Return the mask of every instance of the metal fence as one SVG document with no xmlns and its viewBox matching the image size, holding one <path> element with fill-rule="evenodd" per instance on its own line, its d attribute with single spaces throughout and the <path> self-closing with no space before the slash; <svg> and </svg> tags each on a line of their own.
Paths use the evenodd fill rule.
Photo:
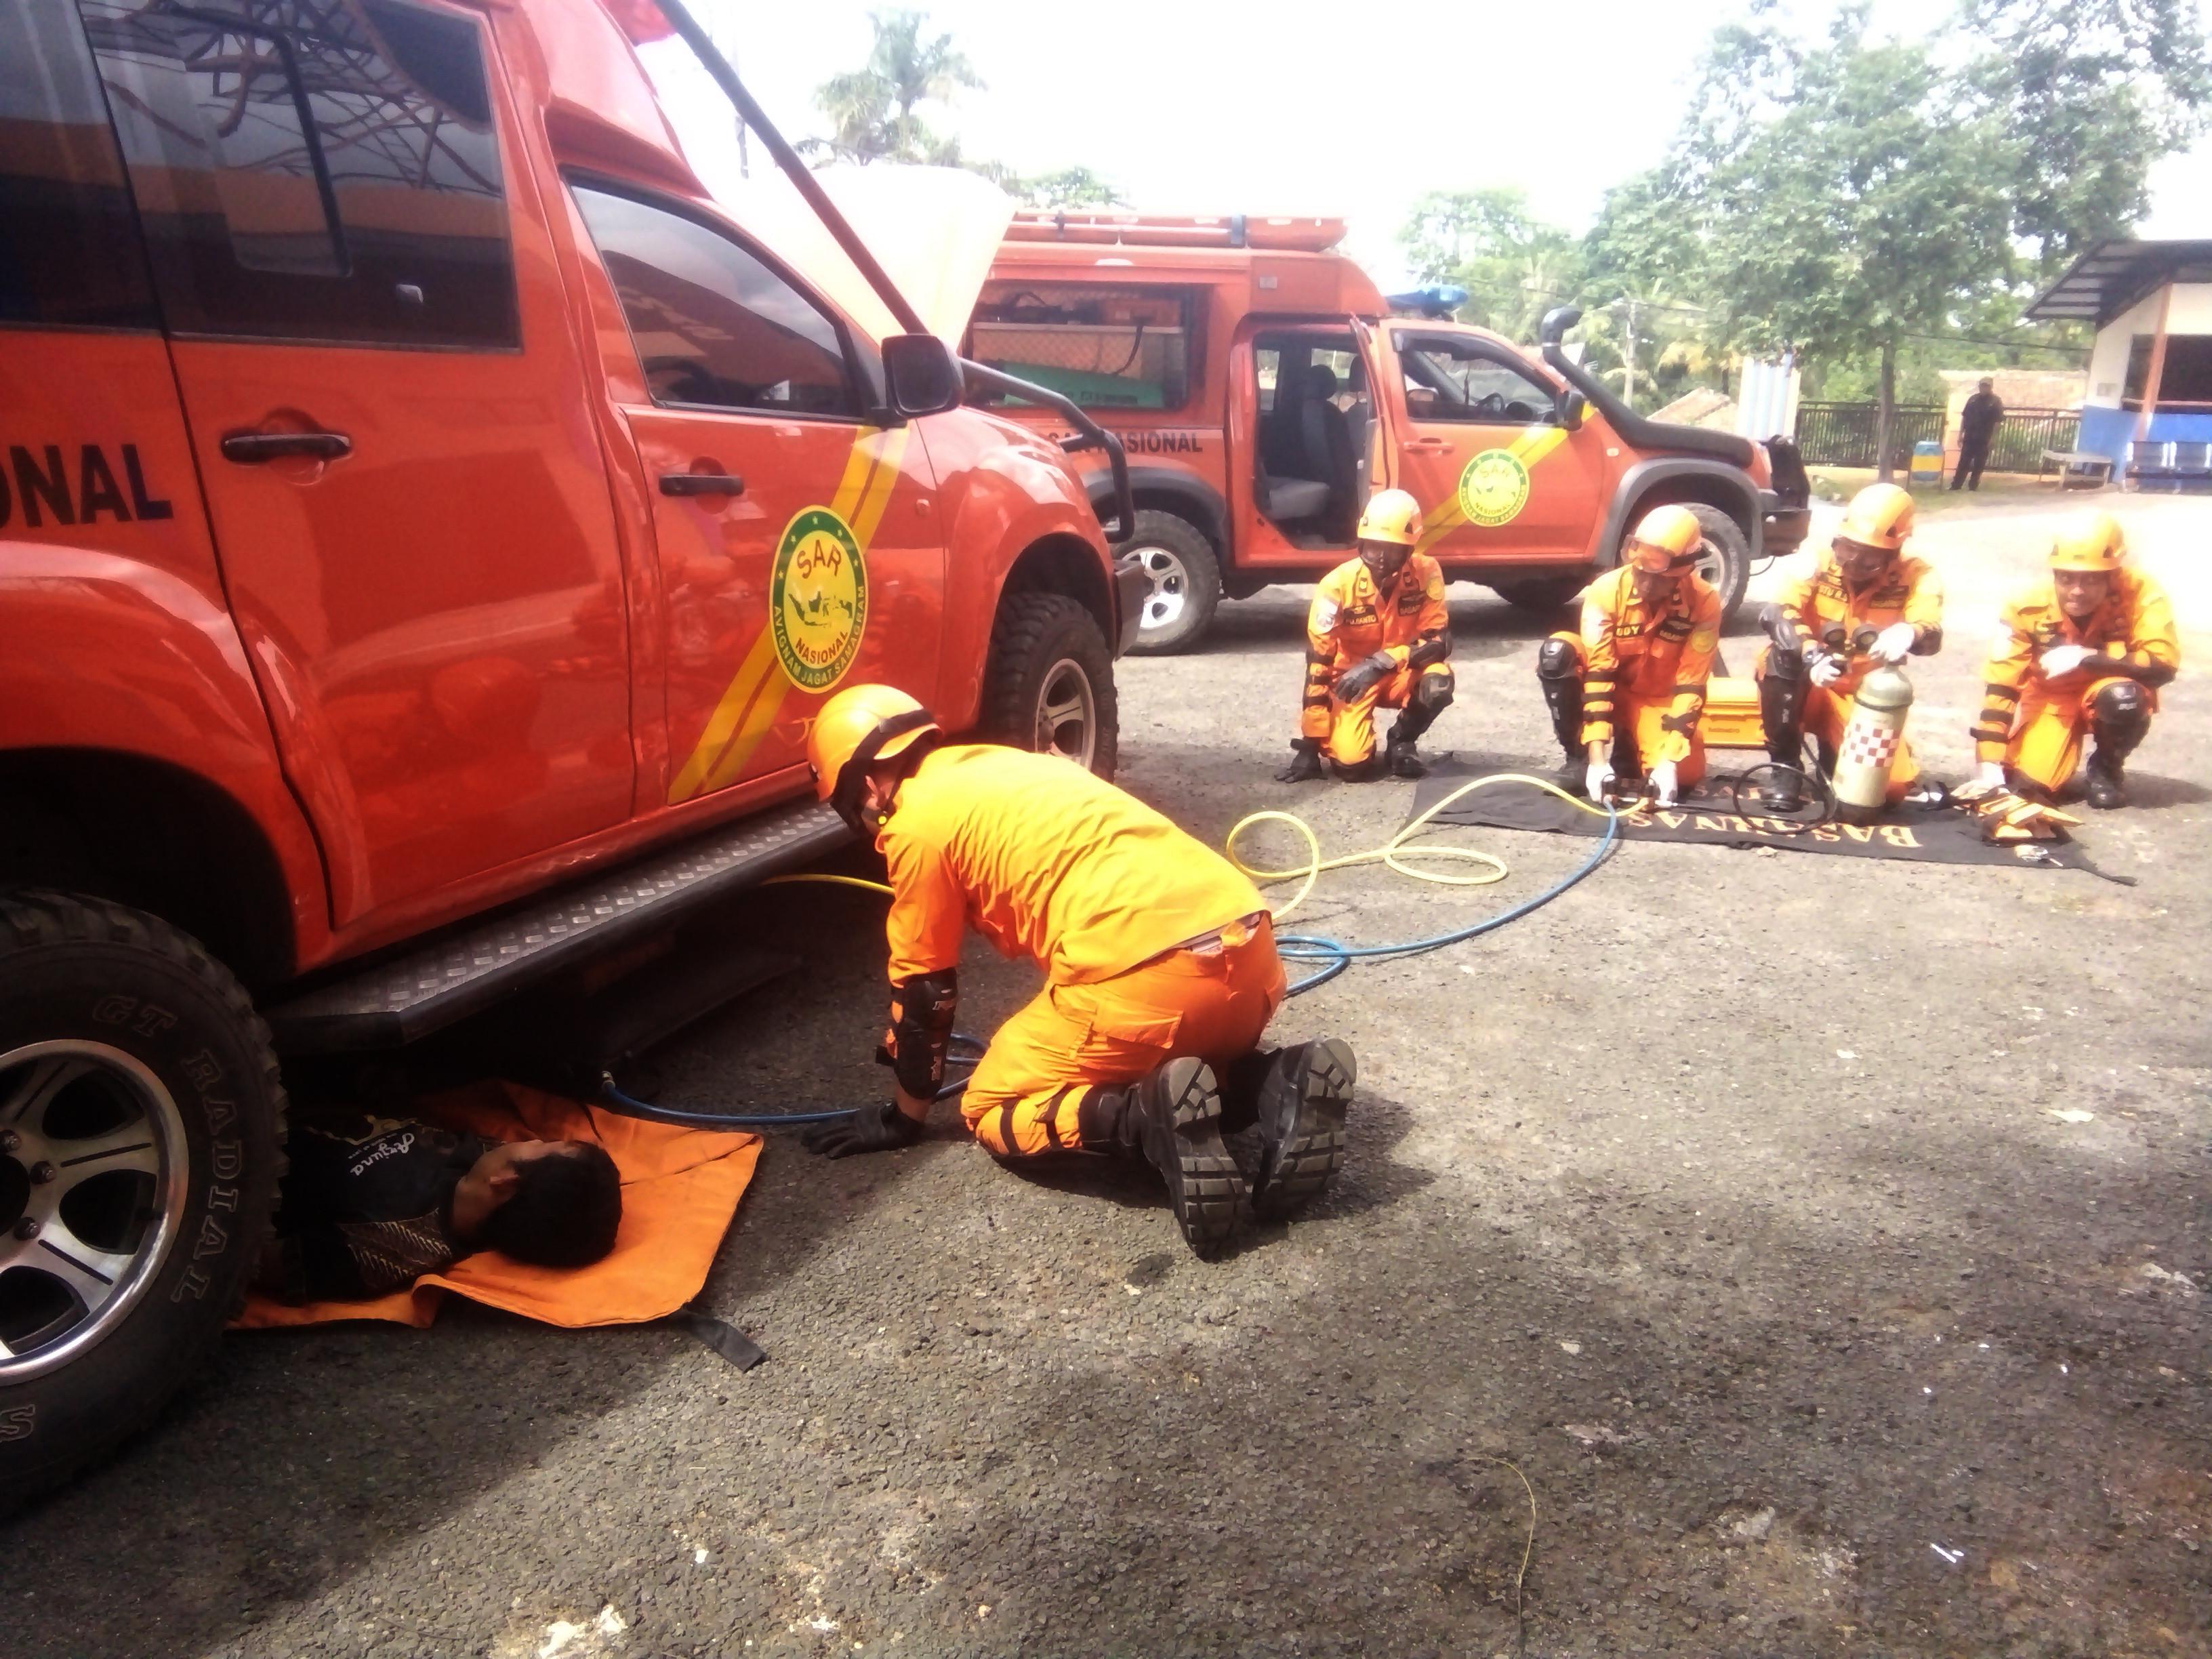
<svg viewBox="0 0 2212 1659">
<path fill-rule="evenodd" d="M 1869 469 L 1875 465 L 1875 404 L 1806 402 L 1799 406 L 1796 438 L 1807 465 Z M 2002 472 L 2037 471 L 2043 450 L 2071 450 L 2078 441 L 2080 411 L 2051 408 L 2008 409 L 1993 437 L 1986 470 Z M 1914 444 L 1923 441 L 1943 441 L 1945 410 L 1940 405 L 1898 405 L 1893 411 L 1892 463 L 1899 471 L 1909 469 Z"/>
<path fill-rule="evenodd" d="M 1806 465 L 1869 469 L 1876 465 L 1876 405 L 1871 403 L 1834 403 L 1805 402 L 1799 405 L 1796 440 Z M 1891 437 L 1892 465 L 1899 470 L 1909 469 L 1913 447 L 1917 441 L 1942 439 L 1945 411 L 1942 405 L 1898 405 L 1893 408 Z"/>
<path fill-rule="evenodd" d="M 2033 472 L 2039 471 L 2044 450 L 2068 451 L 2075 448 L 2081 423 L 2078 410 L 2042 409 L 2008 410 L 1993 436 L 1986 470 L 2002 472 Z"/>
</svg>

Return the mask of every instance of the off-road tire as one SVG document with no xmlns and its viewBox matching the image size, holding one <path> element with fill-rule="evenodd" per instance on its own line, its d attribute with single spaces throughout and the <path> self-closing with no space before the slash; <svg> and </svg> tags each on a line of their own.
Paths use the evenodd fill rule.
<svg viewBox="0 0 2212 1659">
<path fill-rule="evenodd" d="M 1534 578 L 1492 585 L 1493 591 L 1515 608 L 1547 617 L 1565 610 L 1590 581 L 1590 573 L 1586 570 L 1572 575 Z"/>
<path fill-rule="evenodd" d="M 1157 586 L 1149 591 L 1138 627 L 1127 643 L 1130 653 L 1144 654 L 1171 654 L 1190 648 L 1205 635 L 1224 594 L 1218 560 L 1207 537 L 1196 526 L 1173 513 L 1145 508 L 1135 514 L 1134 537 L 1121 551 L 1133 552 L 1144 559 L 1149 580 L 1161 576 L 1161 566 L 1180 567 L 1168 577 L 1180 602 L 1171 620 L 1149 626 L 1145 620 L 1162 597 Z"/>
<path fill-rule="evenodd" d="M 1048 690 L 1058 698 L 1078 676 L 1087 689 L 1092 737 L 1087 764 L 1097 775 L 1111 780 L 1118 760 L 1118 714 L 1111 653 L 1097 618 L 1081 603 L 1061 593 L 1027 591 L 1006 596 L 995 620 L 987 666 L 979 734 L 983 740 L 1037 751 L 1049 747 L 1039 740 L 1040 713 Z"/>
<path fill-rule="evenodd" d="M 1742 529 L 1723 509 L 1703 503 L 1686 503 L 1703 529 L 1710 558 L 1719 568 L 1700 561 L 1705 575 L 1722 598 L 1724 620 L 1733 616 L 1744 598 L 1750 576 L 1751 556 L 1749 541 Z"/>
<path fill-rule="evenodd" d="M 33 1044 L 65 1045 L 71 1054 L 121 1054 L 157 1086 L 143 1120 L 162 1149 L 141 1194 L 182 1193 L 165 1243 L 151 1221 L 139 1222 L 134 1295 L 115 1291 L 116 1314 L 88 1315 L 76 1304 L 82 1351 L 68 1354 L 69 1330 L 46 1340 L 47 1369 L 33 1346 L 17 1362 L 0 1358 L 0 1514 L 107 1452 L 155 1419 L 179 1384 L 198 1371 L 238 1306 L 268 1234 L 281 1174 L 286 1102 L 269 1032 L 239 981 L 196 941 L 153 916 L 96 898 L 35 890 L 0 894 L 0 1077 L 21 1077 L 42 1060 L 9 1060 Z M 75 1109 L 70 1085 L 27 1103 L 0 1097 L 0 1110 L 46 1138 L 63 1133 L 55 1119 Z M 51 1168 L 26 1176 L 21 1162 L 0 1154 L 0 1174 L 14 1184 L 0 1200 L 20 1212 L 27 1180 L 57 1180 Z M 120 1060 L 107 1073 L 93 1066 L 94 1086 L 130 1073 Z M 16 1245 L 21 1224 L 10 1213 L 0 1244 Z M 32 1310 L 50 1291 L 32 1274 Z"/>
</svg>

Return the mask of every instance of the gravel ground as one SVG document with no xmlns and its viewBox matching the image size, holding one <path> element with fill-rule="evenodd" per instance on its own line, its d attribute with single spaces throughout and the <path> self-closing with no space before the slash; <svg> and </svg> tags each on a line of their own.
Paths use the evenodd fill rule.
<svg viewBox="0 0 2212 1659">
<path fill-rule="evenodd" d="M 719 1262 L 707 1300 L 773 1356 L 744 1375 L 672 1330 L 544 1331 L 453 1305 L 431 1332 L 350 1328 L 239 1339 L 153 1434 L 0 1533 L 0 1623 L 11 1656 L 1127 1654 L 2183 1655 L 2212 1653 L 2212 1256 L 2205 1021 L 2212 505 L 2129 501 L 2137 544 L 2176 590 L 2192 659 L 2133 770 L 2139 809 L 2089 827 L 2094 852 L 2135 888 L 2081 875 L 1632 845 L 1574 893 L 1503 933 L 1419 962 L 1365 968 L 1287 1007 L 1278 1030 L 1346 1036 L 1362 1060 L 1350 1167 L 1322 1205 L 1213 1266 L 1189 1258 L 1148 1180 L 1103 1163 L 1033 1176 L 999 1168 L 946 1123 L 920 1149 L 829 1166 L 774 1145 Z M 1227 610 L 1206 652 L 1123 666 L 1125 782 L 1211 841 L 1249 809 L 1297 803 L 1334 850 L 1377 843 L 1403 816 L 1412 786 L 1276 786 L 1297 697 L 1302 595 L 1279 589 Z M 682 1042 L 656 1081 L 670 1099 L 820 1102 L 872 1093 L 881 943 L 866 898 L 783 889 L 742 912 L 746 929 L 805 942 L 807 968 Z M 1965 774 L 1981 649 L 2003 589 L 2034 567 L 2049 509 L 2038 502 L 1947 516 L 1923 538 L 1951 586 L 1950 649 L 1921 670 L 1914 732 L 1939 776 Z M 1454 592 L 1462 691 L 1432 746 L 1544 757 L 1533 622 L 1470 586 Z M 1566 839 L 1460 831 L 1513 863 L 1498 889 L 1458 896 L 1365 870 L 1332 878 L 1301 921 L 1364 940 L 1417 936 L 1537 890 L 1582 856 Z M 1031 975 L 975 953 L 966 1023 L 988 1027 L 1029 994 Z"/>
</svg>

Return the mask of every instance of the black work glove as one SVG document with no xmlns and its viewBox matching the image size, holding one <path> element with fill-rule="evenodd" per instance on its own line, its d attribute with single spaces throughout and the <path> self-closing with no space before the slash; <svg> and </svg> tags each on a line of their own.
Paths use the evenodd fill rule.
<svg viewBox="0 0 2212 1659">
<path fill-rule="evenodd" d="M 802 1143 L 807 1151 L 835 1159 L 861 1153 L 895 1150 L 914 1144 L 922 1137 L 925 1125 L 903 1113 L 894 1100 L 860 1106 L 848 1120 L 821 1126 L 802 1135 Z"/>
<path fill-rule="evenodd" d="M 1275 775 L 1279 782 L 1292 783 L 1318 780 L 1325 776 L 1318 739 L 1301 738 L 1292 741 L 1294 758 L 1289 767 Z"/>
<path fill-rule="evenodd" d="M 1389 651 L 1378 651 L 1346 672 L 1339 679 L 1333 690 L 1333 694 L 1339 701 L 1349 702 L 1363 696 L 1383 678 L 1396 672 L 1401 665 Z"/>
</svg>

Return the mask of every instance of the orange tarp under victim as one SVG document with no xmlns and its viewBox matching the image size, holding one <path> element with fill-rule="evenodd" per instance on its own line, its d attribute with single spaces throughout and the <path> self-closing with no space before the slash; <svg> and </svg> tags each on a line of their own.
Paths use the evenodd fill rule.
<svg viewBox="0 0 2212 1659">
<path fill-rule="evenodd" d="M 686 1128 L 632 1119 L 514 1084 L 490 1084 L 423 1101 L 422 1116 L 490 1139 L 595 1139 L 612 1157 L 623 1176 L 623 1214 L 614 1251 L 603 1261 L 581 1269 L 554 1269 L 522 1263 L 490 1250 L 464 1258 L 443 1273 L 426 1275 L 407 1290 L 370 1301 L 287 1305 L 252 1296 L 233 1328 L 277 1328 L 348 1320 L 383 1320 L 422 1328 L 430 1325 L 445 1291 L 548 1324 L 570 1328 L 646 1322 L 674 1314 L 699 1292 L 757 1163 L 762 1142 L 758 1134 Z"/>
</svg>

